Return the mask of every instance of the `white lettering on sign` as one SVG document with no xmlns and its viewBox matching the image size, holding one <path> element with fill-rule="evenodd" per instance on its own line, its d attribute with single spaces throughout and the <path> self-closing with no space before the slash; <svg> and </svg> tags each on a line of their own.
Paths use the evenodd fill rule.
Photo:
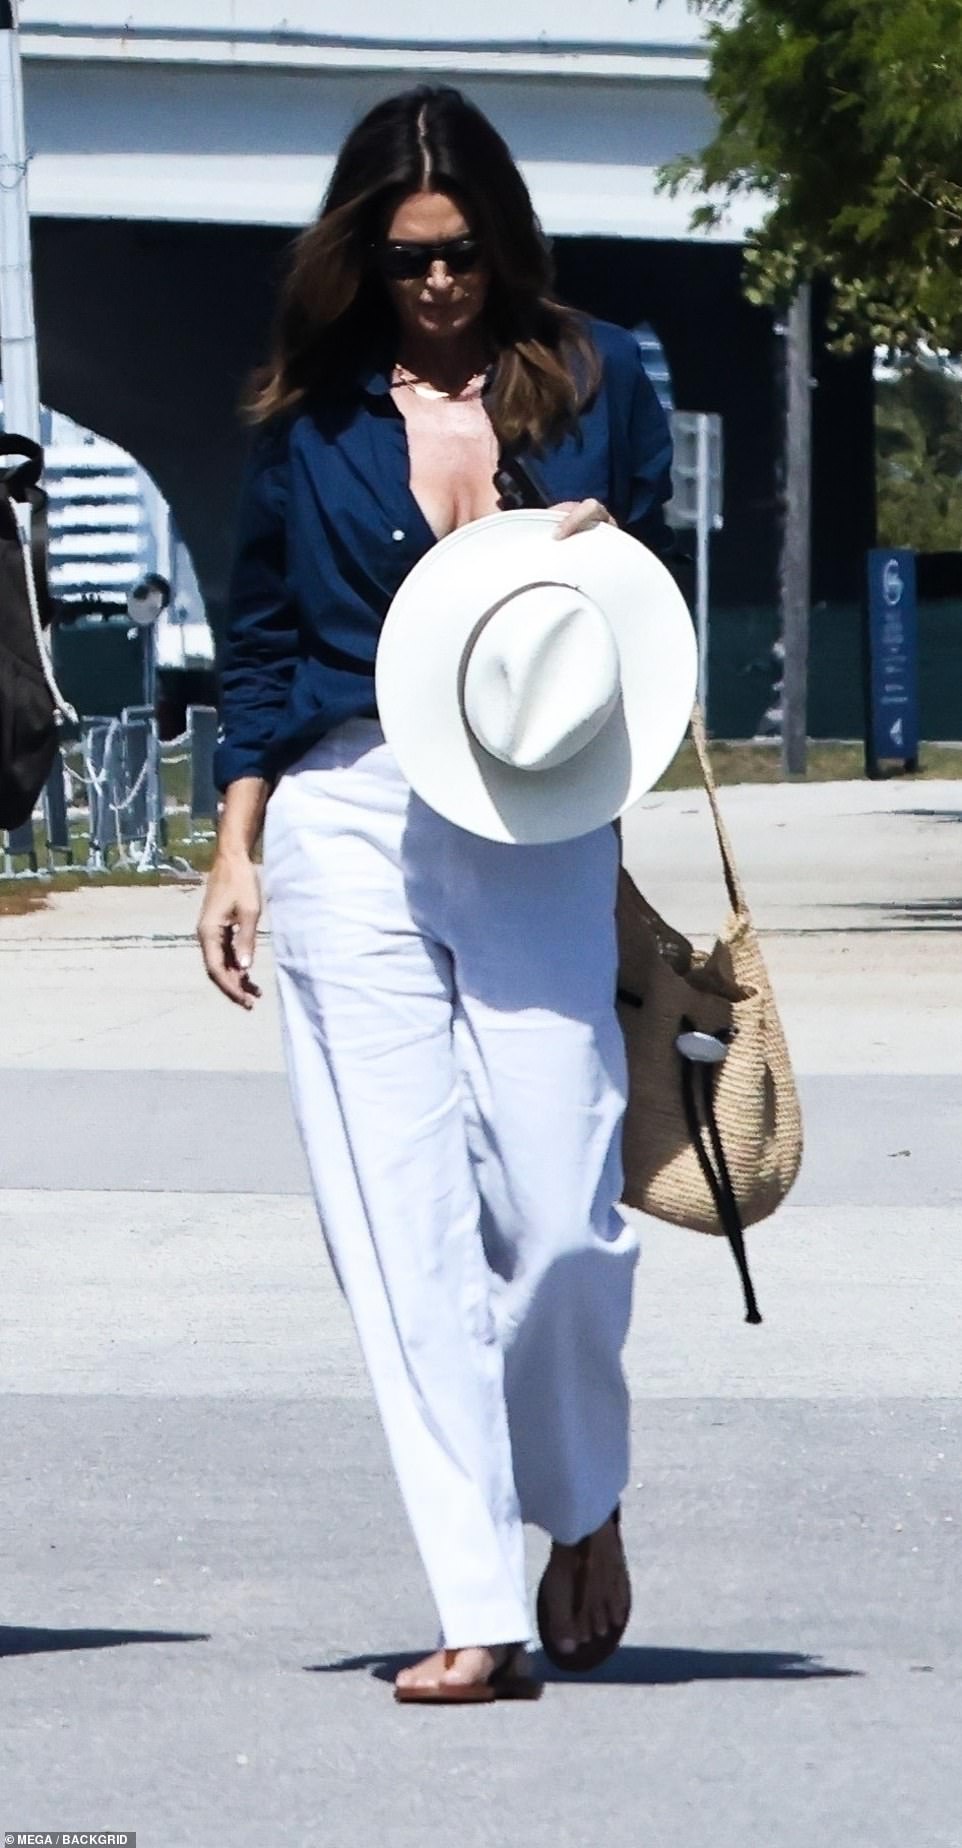
<svg viewBox="0 0 962 1848">
<path fill-rule="evenodd" d="M 892 557 L 886 561 L 882 571 L 882 586 L 884 601 L 892 608 L 896 607 L 901 601 L 905 585 L 901 572 L 898 559 Z"/>
</svg>

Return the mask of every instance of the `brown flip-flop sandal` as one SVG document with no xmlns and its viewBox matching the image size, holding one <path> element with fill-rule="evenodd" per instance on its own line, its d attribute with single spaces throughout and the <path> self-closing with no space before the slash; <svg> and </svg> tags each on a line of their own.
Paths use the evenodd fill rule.
<svg viewBox="0 0 962 1848">
<path fill-rule="evenodd" d="M 601 1636 L 591 1638 L 567 1654 L 560 1652 L 549 1626 L 543 1575 L 539 1589 L 537 1603 L 537 1620 L 539 1635 L 544 1652 L 553 1666 L 566 1673 L 583 1674 L 595 1669 L 615 1653 L 621 1642 L 630 1617 L 630 1578 L 629 1583 L 629 1604 L 624 1622 L 619 1626 L 613 1626 Z M 588 1535 L 577 1543 L 572 1602 L 572 1616 L 576 1621 L 582 1609 L 586 1589 L 589 1548 L 594 1535 Z M 616 1507 L 611 1517 L 620 1533 L 620 1507 Z M 624 1573 L 628 1579 L 627 1561 Z"/>
<path fill-rule="evenodd" d="M 458 1685 L 443 1683 L 394 1688 L 394 1699 L 401 1704 L 479 1704 L 502 1700 L 535 1700 L 541 1697 L 542 1685 L 525 1672 L 519 1671 L 518 1664 L 525 1654 L 524 1645 L 517 1645 L 485 1681 Z"/>
</svg>

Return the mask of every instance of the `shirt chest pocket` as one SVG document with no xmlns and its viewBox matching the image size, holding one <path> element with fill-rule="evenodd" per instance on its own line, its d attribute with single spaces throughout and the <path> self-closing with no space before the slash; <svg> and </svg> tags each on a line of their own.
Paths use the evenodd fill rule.
<svg viewBox="0 0 962 1848">
<path fill-rule="evenodd" d="M 363 416 L 327 448 L 318 504 L 325 532 L 326 547 L 337 559 L 339 571 L 352 584 L 366 584 L 375 602 L 389 601 L 411 568 L 434 540 L 411 494 L 404 429 L 399 419 L 383 414 Z"/>
</svg>

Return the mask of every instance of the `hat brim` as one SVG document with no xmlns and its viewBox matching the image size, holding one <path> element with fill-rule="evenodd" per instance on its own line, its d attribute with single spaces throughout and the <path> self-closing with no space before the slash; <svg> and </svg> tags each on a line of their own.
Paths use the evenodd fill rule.
<svg viewBox="0 0 962 1848">
<path fill-rule="evenodd" d="M 558 542 L 553 531 L 561 516 L 553 511 L 523 509 L 487 516 L 459 529 L 430 549 L 408 575 L 390 606 L 380 638 L 375 671 L 379 716 L 387 741 L 414 792 L 434 810 L 461 828 L 493 840 L 532 845 L 577 837 L 614 820 L 655 784 L 677 753 L 690 718 L 697 685 L 697 647 L 688 607 L 667 569 L 644 545 L 612 526 L 601 525 Z M 516 770 L 487 754 L 470 733 L 461 705 L 461 673 L 465 649 L 484 612 L 525 583 L 562 582 L 580 589 L 604 610 L 620 656 L 621 698 L 593 740 L 570 761 L 545 771 Z"/>
</svg>

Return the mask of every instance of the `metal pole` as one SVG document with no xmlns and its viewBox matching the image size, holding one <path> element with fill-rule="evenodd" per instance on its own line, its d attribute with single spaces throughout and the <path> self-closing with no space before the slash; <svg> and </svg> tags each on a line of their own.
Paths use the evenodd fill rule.
<svg viewBox="0 0 962 1848">
<path fill-rule="evenodd" d="M 40 440 L 41 430 L 36 339 L 34 322 L 27 177 L 28 167 L 23 107 L 22 77 L 15 0 L 0 0 L 0 368 L 3 378 L 5 430 Z"/>
<path fill-rule="evenodd" d="M 696 613 L 698 652 L 698 699 L 707 727 L 708 721 L 709 665 L 709 605 L 710 463 L 709 422 L 707 414 L 699 414 L 696 427 Z"/>
<path fill-rule="evenodd" d="M 143 703 L 154 714 L 156 703 L 156 623 L 153 622 L 141 630 Z"/>
<path fill-rule="evenodd" d="M 786 388 L 783 539 L 781 563 L 781 610 L 784 651 L 783 683 L 782 768 L 784 774 L 805 775 L 807 760 L 808 666 L 811 582 L 811 287 L 807 284 L 801 285 L 789 311 L 786 335 Z"/>
</svg>

